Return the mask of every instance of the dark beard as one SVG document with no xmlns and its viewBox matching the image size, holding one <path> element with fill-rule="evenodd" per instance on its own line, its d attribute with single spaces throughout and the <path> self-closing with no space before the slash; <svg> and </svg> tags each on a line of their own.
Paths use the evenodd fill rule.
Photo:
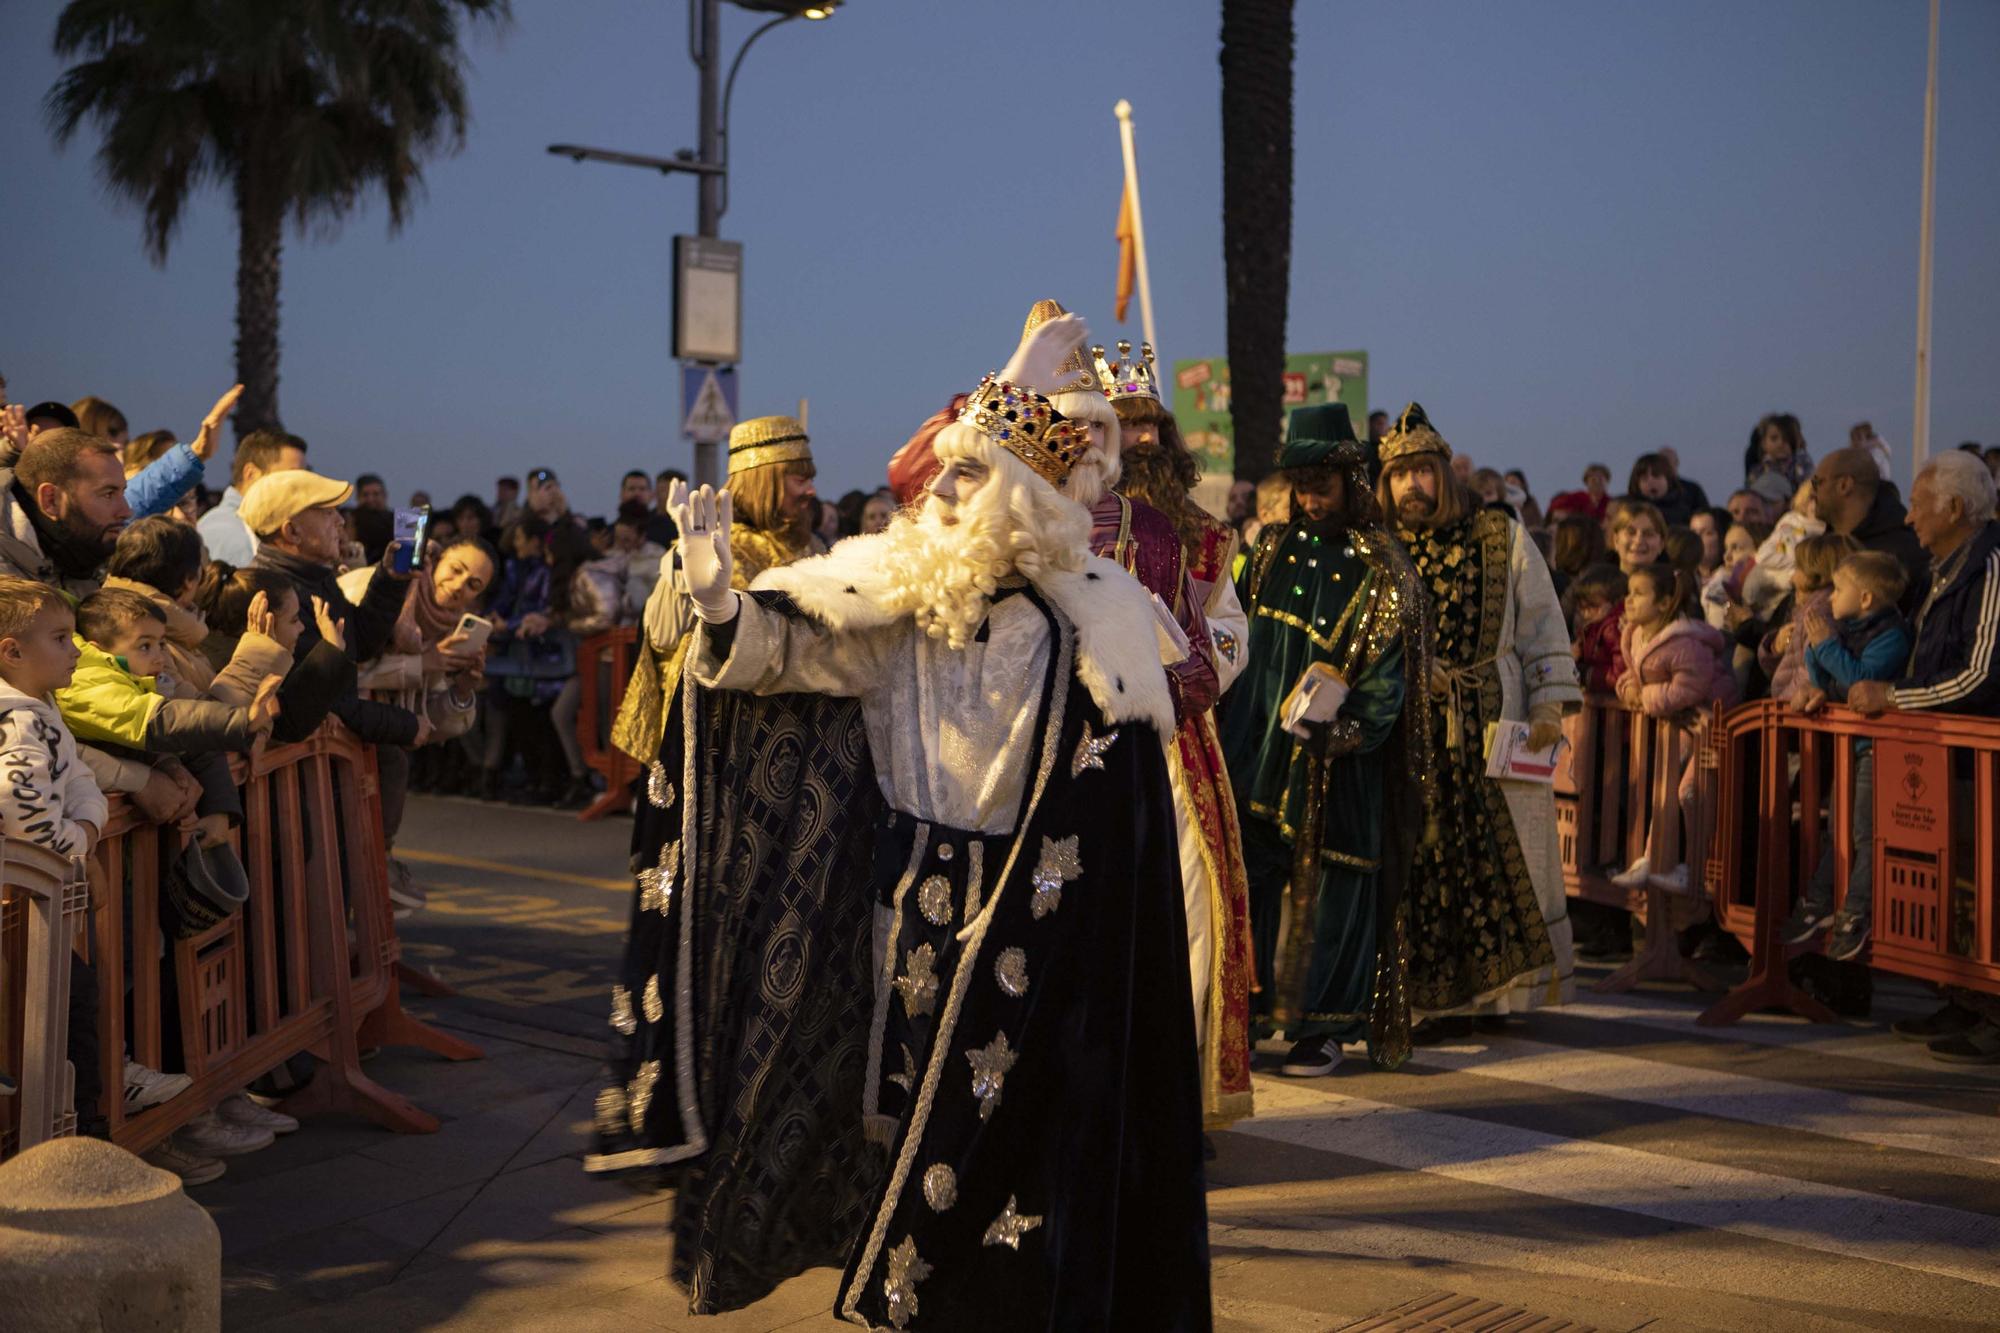
<svg viewBox="0 0 2000 1333">
<path fill-rule="evenodd" d="M 1122 479 L 1120 488 L 1128 497 L 1141 500 L 1175 519 L 1188 496 L 1176 461 L 1163 450 L 1156 448 L 1126 451 L 1122 457 Z"/>
<path fill-rule="evenodd" d="M 1397 505 L 1397 518 L 1400 525 L 1406 528 L 1417 529 L 1434 526 L 1439 507 L 1436 501 L 1420 494 L 1411 494 L 1404 497 Z"/>
</svg>

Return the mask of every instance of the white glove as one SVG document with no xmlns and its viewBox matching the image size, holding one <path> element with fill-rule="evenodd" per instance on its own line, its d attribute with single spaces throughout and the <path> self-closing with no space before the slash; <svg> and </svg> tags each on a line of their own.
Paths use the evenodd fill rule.
<svg viewBox="0 0 2000 1333">
<path fill-rule="evenodd" d="M 699 618 L 718 625 L 733 620 L 738 612 L 738 599 L 731 587 L 733 564 L 729 539 L 733 505 L 727 489 L 718 493 L 706 485 L 690 495 L 685 483 L 676 479 L 670 484 L 669 509 L 678 527 L 683 575 Z"/>
<path fill-rule="evenodd" d="M 999 379 L 1045 393 L 1057 382 L 1059 367 L 1088 339 L 1089 329 L 1080 316 L 1070 313 L 1047 321 L 1025 334 L 1013 355 L 1000 373 Z"/>
</svg>

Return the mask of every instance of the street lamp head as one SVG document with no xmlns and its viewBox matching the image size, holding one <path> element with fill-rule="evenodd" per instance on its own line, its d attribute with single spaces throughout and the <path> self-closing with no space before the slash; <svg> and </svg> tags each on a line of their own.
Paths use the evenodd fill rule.
<svg viewBox="0 0 2000 1333">
<path fill-rule="evenodd" d="M 842 0 L 732 0 L 737 6 L 751 11 L 817 20 L 827 19 L 838 8 Z"/>
<path fill-rule="evenodd" d="M 801 11 L 802 16 L 809 20 L 823 20 L 831 17 L 834 12 L 838 7 L 839 0 L 826 0 L 826 2 L 809 6 Z"/>
</svg>

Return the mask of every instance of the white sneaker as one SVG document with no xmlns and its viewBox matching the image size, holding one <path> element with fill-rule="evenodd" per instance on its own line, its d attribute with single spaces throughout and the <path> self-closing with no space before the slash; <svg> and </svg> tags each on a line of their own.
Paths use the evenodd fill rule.
<svg viewBox="0 0 2000 1333">
<path fill-rule="evenodd" d="M 1317 1077 L 1331 1074 L 1342 1062 L 1344 1055 L 1340 1042 L 1332 1038 L 1306 1040 L 1296 1043 L 1279 1072 L 1288 1077 Z"/>
<path fill-rule="evenodd" d="M 428 891 L 415 880 L 407 865 L 401 861 L 392 857 L 388 862 L 389 896 L 394 907 L 400 910 L 395 913 L 396 920 L 404 919 L 408 915 L 427 906 Z"/>
<path fill-rule="evenodd" d="M 187 1150 L 208 1157 L 238 1156 L 259 1151 L 272 1145 L 276 1139 L 271 1130 L 232 1123 L 224 1119 L 213 1110 L 189 1121 L 176 1135 L 177 1141 Z"/>
<path fill-rule="evenodd" d="M 170 1138 L 144 1155 L 143 1160 L 154 1167 L 172 1172 L 189 1186 L 209 1183 L 221 1177 L 227 1170 L 221 1161 L 199 1155 L 188 1150 L 174 1138 Z"/>
<path fill-rule="evenodd" d="M 1644 887 L 1651 876 L 1651 869 L 1649 859 L 1642 855 L 1625 871 L 1610 877 L 1610 883 L 1620 888 L 1635 888 Z"/>
<path fill-rule="evenodd" d="M 1664 874 L 1650 876 L 1649 882 L 1654 887 L 1673 892 L 1686 892 L 1689 886 L 1689 871 L 1687 865 L 1683 864 Z"/>
<path fill-rule="evenodd" d="M 193 1080 L 187 1074 L 168 1074 L 153 1070 L 129 1059 L 125 1064 L 124 1083 L 124 1097 L 125 1111 L 129 1114 L 165 1103 L 189 1088 Z"/>
<path fill-rule="evenodd" d="M 258 1104 L 245 1094 L 239 1093 L 221 1102 L 216 1113 L 225 1121 L 231 1124 L 265 1130 L 275 1135 L 286 1135 L 300 1129 L 299 1121 L 290 1116 Z"/>
</svg>

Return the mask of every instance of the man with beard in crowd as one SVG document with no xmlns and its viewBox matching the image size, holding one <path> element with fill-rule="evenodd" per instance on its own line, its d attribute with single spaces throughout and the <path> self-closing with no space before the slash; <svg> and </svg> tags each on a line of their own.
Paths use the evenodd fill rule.
<svg viewBox="0 0 2000 1333">
<path fill-rule="evenodd" d="M 702 623 L 688 668 L 712 688 L 859 698 L 855 724 L 889 814 L 861 813 L 829 792 L 808 820 L 767 833 L 764 855 L 791 856 L 867 827 L 857 871 L 874 888 L 878 965 L 862 1113 L 867 1129 L 891 1145 L 889 1180 L 871 1202 L 837 1300 L 840 1317 L 877 1327 L 966 1329 L 1034 1326 L 1207 1329 L 1211 1321 L 1192 1019 L 1165 750 L 1174 719 L 1149 594 L 1115 563 L 1086 555 L 1090 517 L 1059 490 L 1087 439 L 1027 385 L 1048 384 L 1083 339 L 1082 322 L 1062 316 L 1028 334 L 1000 378 L 987 378 L 933 445 L 940 469 L 922 509 L 820 557 L 767 573 L 747 595 L 731 589 L 729 496 L 695 495 L 680 520 L 686 587 Z M 755 790 L 790 784 L 791 764 L 761 771 L 695 775 L 688 799 L 703 803 L 733 784 Z M 766 958 L 854 952 L 857 941 L 788 936 L 766 945 Z M 682 891 L 713 873 L 681 845 Z M 784 966 L 765 983 L 795 987 L 798 967 Z"/>
<path fill-rule="evenodd" d="M 1490 723 L 1526 720 L 1530 748 L 1552 747 L 1561 737 L 1561 717 L 1582 700 L 1563 615 L 1546 564 L 1519 524 L 1501 511 L 1472 507 L 1452 469 L 1453 452 L 1417 403 L 1410 404 L 1384 438 L 1378 495 L 1430 596 L 1435 656 L 1428 698 L 1437 757 L 1439 835 L 1421 846 L 1413 878 L 1411 997 L 1416 1012 L 1452 1018 L 1432 1030 L 1448 1036 L 1471 1030 L 1471 1015 L 1493 1018 L 1568 999 L 1573 986 L 1571 938 L 1556 835 L 1552 788 L 1541 784 L 1500 781 L 1486 776 L 1485 738 Z"/>
<path fill-rule="evenodd" d="M 29 441 L 11 469 L 0 469 L 0 572 L 47 584 L 79 599 L 95 591 L 101 583 L 101 571 L 132 515 L 125 498 L 125 477 L 114 445 L 80 430 L 58 427 L 40 432 Z"/>
<path fill-rule="evenodd" d="M 1281 1070 L 1294 1078 L 1329 1074 L 1341 1063 L 1343 1042 L 1365 1041 L 1376 1064 L 1393 1069 L 1409 1054 L 1408 953 L 1408 875 L 1425 808 L 1423 791 L 1431 772 L 1428 714 L 1421 702 L 1429 667 L 1425 599 L 1406 558 L 1384 530 L 1366 479 L 1368 460 L 1343 403 L 1295 408 L 1279 463 L 1294 492 L 1289 520 L 1266 527 L 1242 575 L 1239 594 L 1250 615 L 1247 669 L 1225 711 L 1222 738 L 1242 823 L 1260 992 L 1257 1017 L 1295 1043 Z M 1316 705 L 1291 726 L 1283 713 L 1294 692 L 1317 678 Z"/>
</svg>

